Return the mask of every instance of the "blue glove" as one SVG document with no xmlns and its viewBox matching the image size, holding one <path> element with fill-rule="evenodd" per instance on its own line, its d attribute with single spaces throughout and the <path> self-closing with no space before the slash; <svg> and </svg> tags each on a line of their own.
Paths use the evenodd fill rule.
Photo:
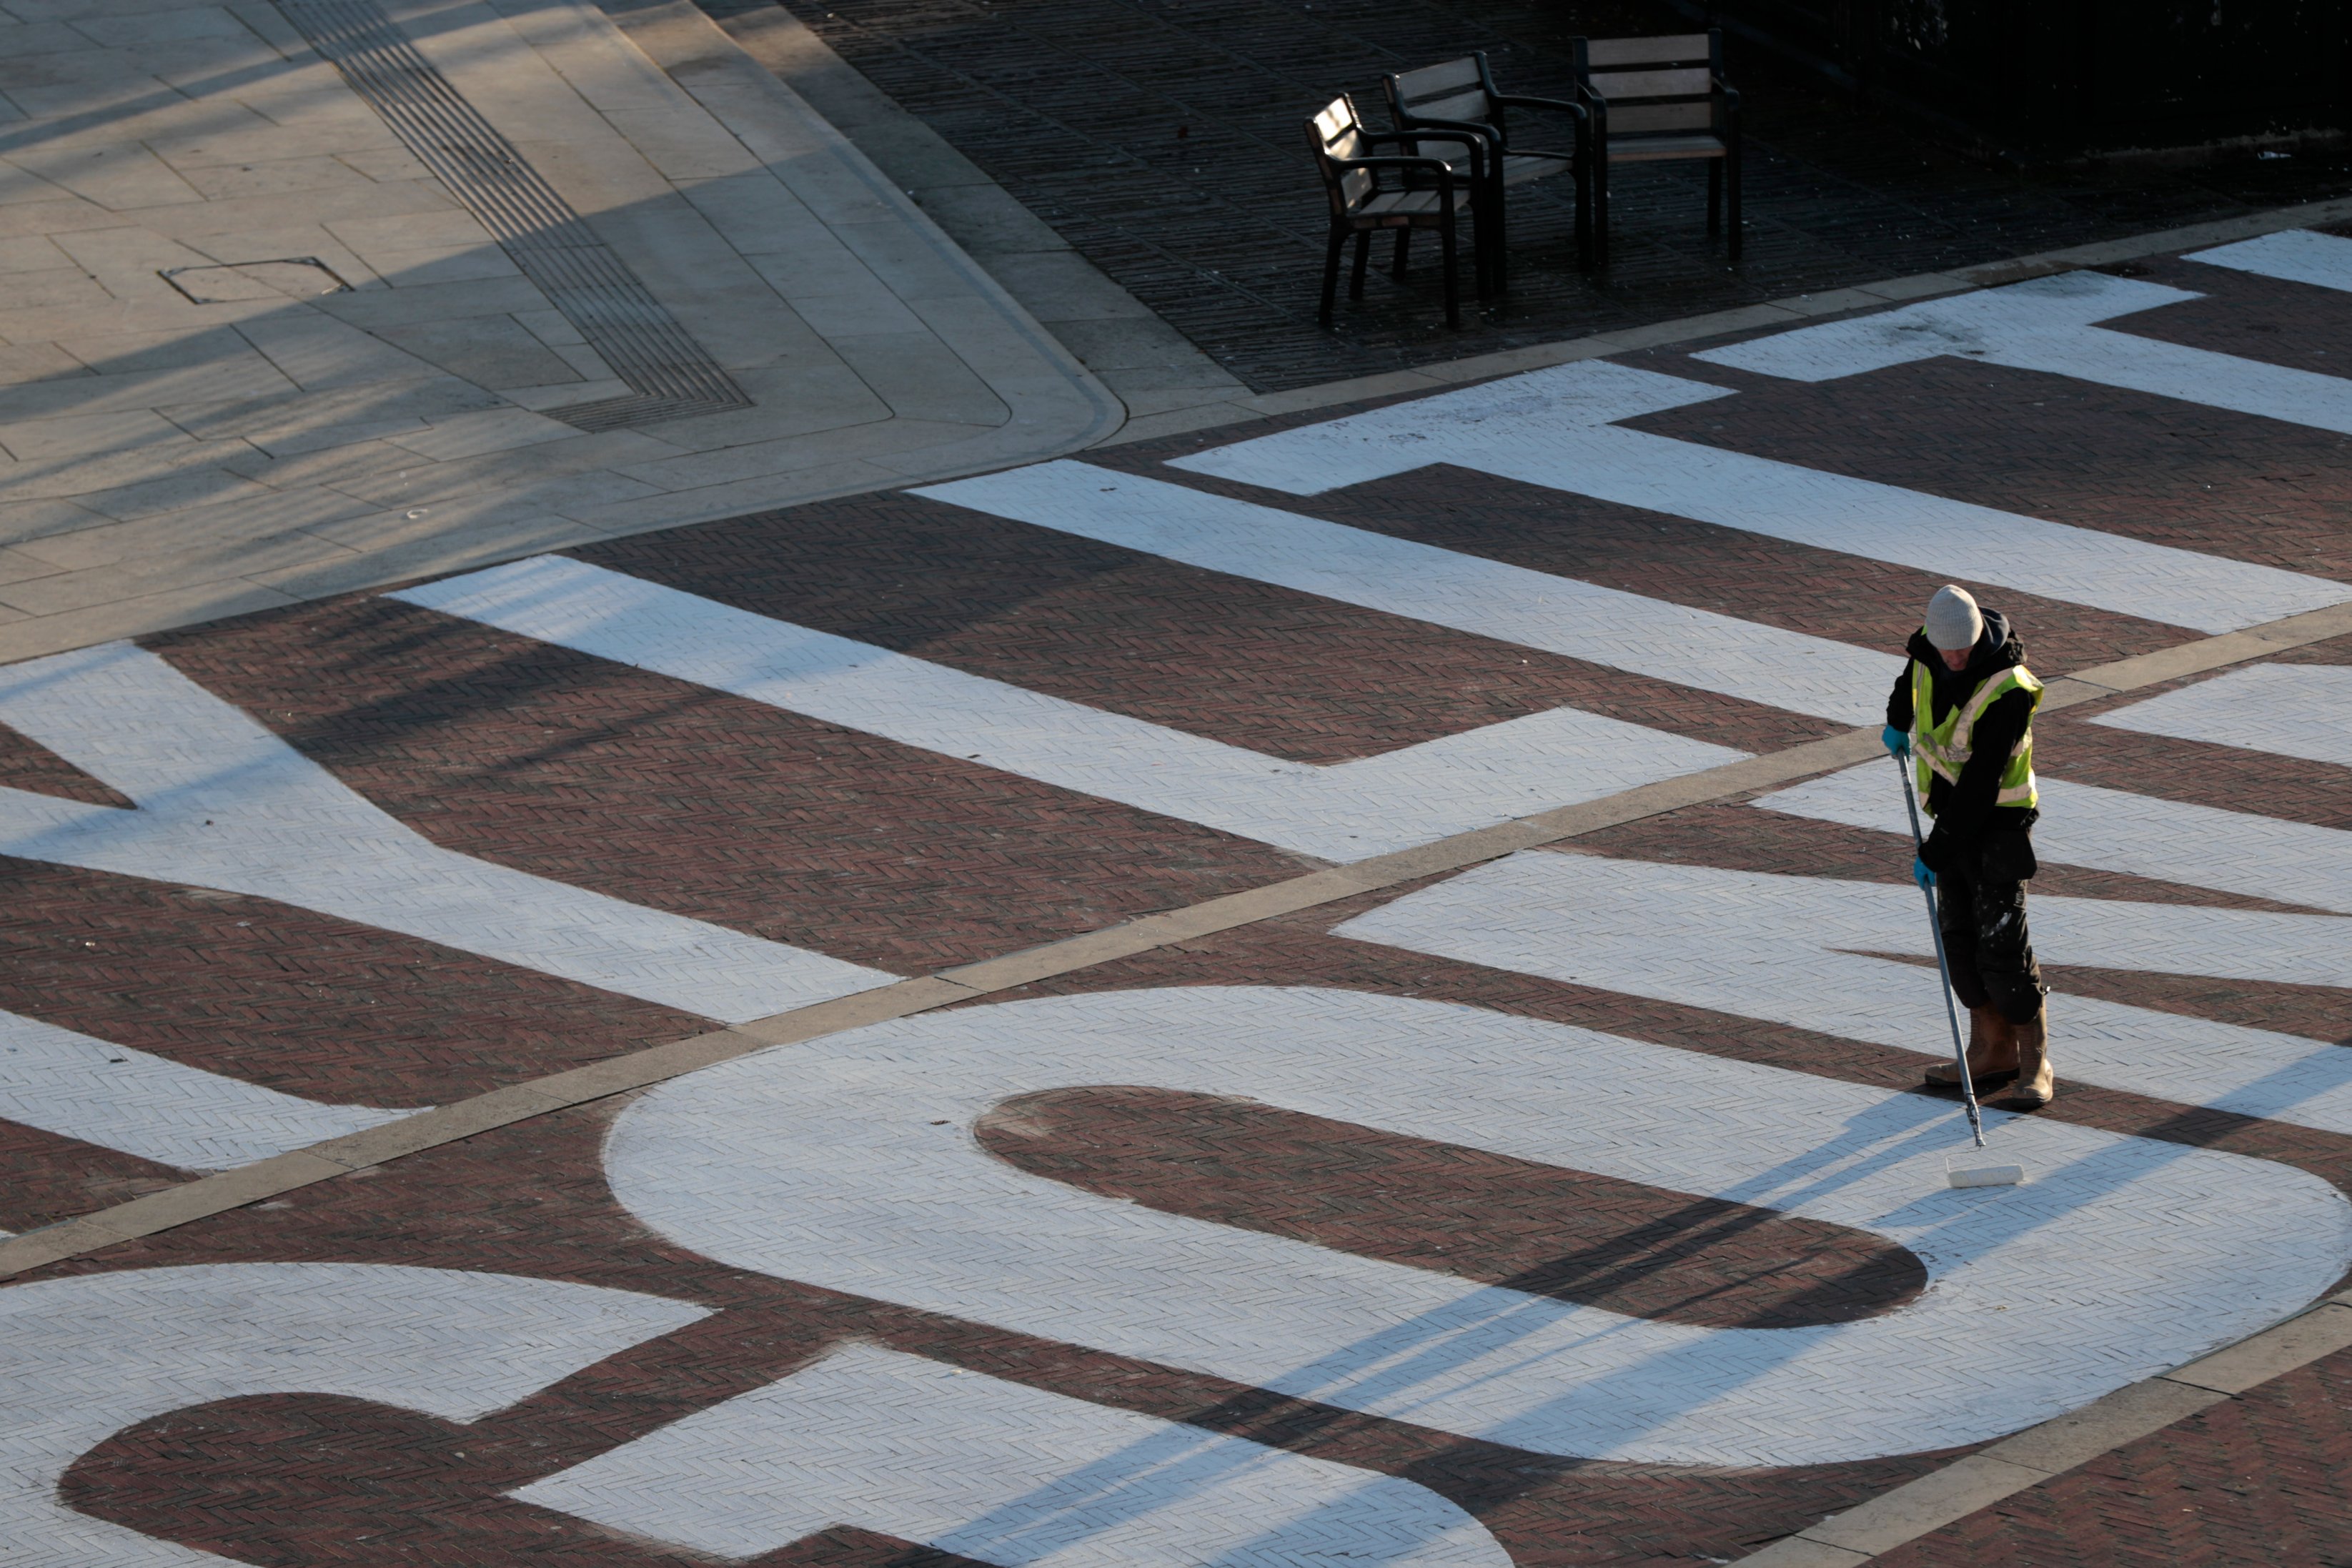
<svg viewBox="0 0 2352 1568">
<path fill-rule="evenodd" d="M 1907 758 L 1910 748 L 1907 731 L 1890 725 L 1884 728 L 1882 734 L 1883 743 L 1891 755 L 1898 759 Z"/>
<path fill-rule="evenodd" d="M 1916 858 L 1912 873 L 1913 879 L 1924 890 L 1933 887 L 1937 880 L 1936 873 L 1927 866 L 1924 861 Z"/>
</svg>

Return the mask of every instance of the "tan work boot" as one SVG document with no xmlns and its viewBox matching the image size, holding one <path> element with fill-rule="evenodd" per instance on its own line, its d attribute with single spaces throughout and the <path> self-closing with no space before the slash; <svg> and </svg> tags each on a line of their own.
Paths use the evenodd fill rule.
<svg viewBox="0 0 2352 1568">
<path fill-rule="evenodd" d="M 2019 1062 L 2015 1084 L 2003 1098 L 2001 1103 L 2006 1109 L 2036 1110 L 2050 1103 L 2054 1097 L 2054 1076 L 2047 1047 L 2047 1013 L 2045 1005 L 2030 1023 L 2014 1026 Z"/>
<path fill-rule="evenodd" d="M 1971 1007 L 1967 1058 L 1972 1084 L 1980 1095 L 1990 1087 L 2007 1082 L 2016 1077 L 2018 1054 L 2015 1027 L 1993 1006 Z M 1924 1079 L 1928 1087 L 1957 1091 L 1960 1086 L 1957 1065 L 1947 1061 L 1927 1068 Z"/>
</svg>

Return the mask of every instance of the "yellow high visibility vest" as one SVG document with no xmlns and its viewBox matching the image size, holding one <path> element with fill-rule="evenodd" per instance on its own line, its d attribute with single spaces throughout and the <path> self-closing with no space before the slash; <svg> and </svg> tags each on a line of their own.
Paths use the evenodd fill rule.
<svg viewBox="0 0 2352 1568">
<path fill-rule="evenodd" d="M 2021 689 L 2031 693 L 2032 709 L 2038 710 L 2044 685 L 2022 666 L 2011 667 L 1984 681 L 1967 702 L 1956 706 L 1939 724 L 1929 722 L 1933 709 L 1932 675 L 1923 663 L 1914 658 L 1911 670 L 1914 716 L 1910 737 L 1920 799 L 1924 806 L 1929 798 L 1931 779 L 1938 775 L 1955 785 L 1971 753 L 1974 725 L 1984 711 L 2005 693 Z M 2032 735 L 2030 715 L 2027 729 L 2009 755 L 2000 776 L 1997 804 L 2001 806 L 2034 807 L 2039 801 L 2032 764 Z"/>
</svg>

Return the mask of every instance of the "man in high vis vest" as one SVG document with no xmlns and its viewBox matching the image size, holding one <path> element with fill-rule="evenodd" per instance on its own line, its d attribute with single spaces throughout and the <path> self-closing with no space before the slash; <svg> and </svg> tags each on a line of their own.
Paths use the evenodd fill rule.
<svg viewBox="0 0 2352 1568">
<path fill-rule="evenodd" d="M 1920 795 L 1935 825 L 1914 864 L 1915 880 L 1938 889 L 1942 932 L 1955 992 L 1971 1016 L 1968 1058 L 1972 1079 L 1981 1089 L 2011 1085 L 2000 1104 L 2035 1110 L 2054 1098 L 2054 1079 L 2047 1046 L 2046 994 L 2027 928 L 2025 883 L 2038 869 L 2030 836 L 2038 816 L 2031 725 L 2043 686 L 2024 666 L 2022 647 L 2000 613 L 1983 613 L 1968 591 L 1946 584 L 1931 599 L 1923 626 L 1907 640 L 1909 661 L 1889 694 L 1884 743 L 1895 756 L 1913 760 Z M 1930 1086 L 1958 1088 L 1958 1068 L 1948 1062 L 1927 1071 Z"/>
</svg>

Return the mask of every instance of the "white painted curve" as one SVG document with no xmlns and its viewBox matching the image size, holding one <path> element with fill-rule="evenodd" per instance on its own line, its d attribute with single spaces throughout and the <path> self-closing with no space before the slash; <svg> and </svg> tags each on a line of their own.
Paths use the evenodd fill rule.
<svg viewBox="0 0 2352 1568">
<path fill-rule="evenodd" d="M 706 1016 L 735 1023 L 896 982 L 891 973 L 612 898 L 439 847 L 394 819 L 246 714 L 197 685 L 155 655 L 124 642 L 0 668 L 0 720 L 135 801 L 131 810 L 0 788 L 0 854 L 264 897 Z"/>
<path fill-rule="evenodd" d="M 221 1568 L 224 1558 L 75 1512 L 59 1500 L 57 1483 L 76 1459 L 116 1432 L 153 1416 L 227 1398 L 280 1393 L 337 1394 L 470 1423 L 615 1353 L 707 1316 L 706 1308 L 636 1293 L 545 1279 L 397 1266 L 330 1263 L 250 1263 L 125 1270 L 0 1288 L 0 1536 L 10 1568 Z"/>
<path fill-rule="evenodd" d="M 520 1500 L 725 1559 L 751 1559 L 835 1525 L 856 1526 L 1006 1568 L 1231 1568 L 1385 1563 L 1405 1568 L 1509 1568 L 1510 1559 L 1480 1524 L 1451 1502 L 1420 1485 L 866 1344 L 850 1343 L 782 1379 L 711 1407 L 511 1494 Z"/>
<path fill-rule="evenodd" d="M 1997 1146 L 2034 1171 L 2031 1185 L 1988 1194 L 1949 1191 L 1942 1161 L 1966 1142 L 1957 1110 L 1927 1100 L 1473 1008 L 1330 989 L 1186 987 L 997 1004 L 885 1024 L 719 1065 L 662 1086 L 622 1113 L 605 1149 L 613 1191 L 641 1219 L 677 1243 L 740 1268 L 1194 1370 L 1309 1399 L 1548 1453 L 1654 1462 L 1783 1466 L 1847 1460 L 1979 1441 L 2045 1419 L 2266 1325 L 2326 1289 L 2352 1259 L 2352 1207 L 2325 1182 L 2276 1164 L 2030 1119 L 1992 1118 Z M 1254 1097 L 1289 1110 L 1866 1229 L 1912 1249 L 1930 1271 L 1928 1289 L 1902 1310 L 1859 1322 L 1772 1330 L 1711 1329 L 1648 1321 L 1116 1202 L 1016 1170 L 984 1154 L 971 1130 L 991 1106 L 1020 1093 L 1099 1082 Z"/>
</svg>

